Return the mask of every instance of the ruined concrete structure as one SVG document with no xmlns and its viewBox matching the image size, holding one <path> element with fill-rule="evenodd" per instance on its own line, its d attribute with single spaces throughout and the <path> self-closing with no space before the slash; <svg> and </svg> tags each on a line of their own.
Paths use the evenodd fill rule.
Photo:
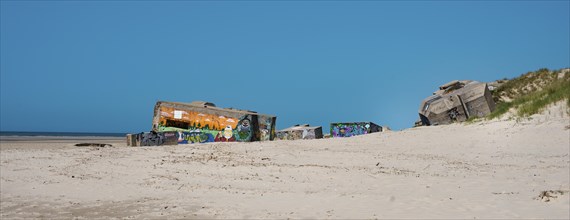
<svg viewBox="0 0 570 220">
<path fill-rule="evenodd" d="M 200 101 L 189 103 L 158 101 L 155 106 L 152 124 L 152 132 L 129 135 L 127 137 L 127 143 L 132 146 L 148 146 L 173 144 L 173 138 L 176 144 L 200 143 L 211 142 L 235 142 L 267 141 L 275 139 L 275 128 L 276 116 L 262 114 L 252 111 L 216 107 L 213 103 Z"/>
<path fill-rule="evenodd" d="M 349 137 L 359 135 L 372 133 L 376 132 L 380 132 L 382 131 L 382 127 L 374 123 L 370 122 L 351 122 L 347 123 L 331 123 L 330 126 L 330 133 L 332 137 Z"/>
<path fill-rule="evenodd" d="M 495 106 L 491 93 L 486 83 L 474 81 L 459 81 L 455 80 L 440 86 L 438 91 L 434 92 L 433 95 L 423 100 L 419 109 L 419 113 L 421 125 L 436 125 L 449 124 L 458 121 L 464 121 L 472 117 L 482 117 L 488 115 L 494 110 Z"/>
<path fill-rule="evenodd" d="M 288 140 L 309 139 L 318 139 L 323 138 L 322 127 L 320 126 L 314 126 L 312 127 L 308 124 L 303 124 L 301 125 L 295 125 L 293 126 L 276 132 L 276 139 L 283 140 Z"/>
</svg>

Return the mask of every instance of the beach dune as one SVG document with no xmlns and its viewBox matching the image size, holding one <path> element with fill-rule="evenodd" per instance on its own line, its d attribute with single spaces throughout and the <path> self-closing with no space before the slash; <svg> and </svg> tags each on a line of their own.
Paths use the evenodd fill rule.
<svg viewBox="0 0 570 220">
<path fill-rule="evenodd" d="M 243 143 L 216 143 L 153 147 L 127 147 L 124 139 L 89 140 L 112 144 L 112 147 L 76 147 L 77 140 L 57 141 L 26 141 L 2 140 L 0 164 L 0 218 L 265 218 L 524 218 L 570 218 L 570 155 L 570 121 L 562 105 L 557 105 L 544 113 L 527 119 L 509 120 L 505 119 L 443 126 L 413 128 L 402 131 L 377 133 L 349 138 Z"/>
</svg>

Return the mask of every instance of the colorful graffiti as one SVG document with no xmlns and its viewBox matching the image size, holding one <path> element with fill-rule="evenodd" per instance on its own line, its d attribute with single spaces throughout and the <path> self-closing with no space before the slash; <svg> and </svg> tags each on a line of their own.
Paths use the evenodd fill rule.
<svg viewBox="0 0 570 220">
<path fill-rule="evenodd" d="M 201 129 L 203 128 L 211 130 L 224 130 L 228 126 L 235 128 L 238 123 L 238 119 L 230 117 L 219 115 L 207 114 L 203 113 L 180 110 L 173 108 L 161 106 L 160 109 L 160 122 L 158 123 L 165 125 L 170 124 L 176 121 L 181 122 L 188 125 L 188 127 L 200 128 Z"/>
<path fill-rule="evenodd" d="M 216 142 L 231 142 L 236 141 L 235 135 L 233 129 L 232 130 L 231 126 L 226 126 L 226 128 L 222 131 L 218 131 L 214 140 Z"/>
<path fill-rule="evenodd" d="M 251 140 L 253 133 L 252 125 L 250 116 L 244 116 L 239 122 L 237 128 L 237 132 L 235 136 L 237 141 L 247 141 Z"/>
<path fill-rule="evenodd" d="M 267 141 L 271 140 L 271 137 L 274 136 L 275 132 L 274 122 L 274 118 L 272 117 L 259 116 L 258 118 L 259 124 L 258 136 L 258 140 L 263 141 Z"/>
<path fill-rule="evenodd" d="M 172 131 L 176 131 L 177 140 L 179 144 L 201 143 L 210 142 L 218 142 L 251 141 L 253 135 L 252 122 L 252 115 L 243 115 L 240 119 L 219 115 L 200 113 L 175 109 L 166 107 L 161 107 L 159 122 L 157 129 L 159 132 Z"/>
<path fill-rule="evenodd" d="M 199 129 L 196 129 L 196 130 L 189 132 L 178 131 L 176 134 L 177 134 L 177 138 L 178 144 L 201 143 L 210 142 L 214 142 L 214 138 L 212 134 L 207 132 L 203 132 Z"/>
<path fill-rule="evenodd" d="M 378 127 L 377 126 L 370 123 L 335 123 L 331 124 L 331 133 L 332 137 L 348 137 L 366 134 L 377 131 L 379 130 L 372 128 L 374 126 Z"/>
<path fill-rule="evenodd" d="M 275 125 L 276 117 L 274 116 L 257 114 L 256 112 L 232 109 L 224 109 L 213 106 L 189 105 L 182 103 L 163 102 L 159 101 L 155 107 L 155 112 L 153 120 L 153 131 L 158 132 L 175 132 L 177 138 L 177 142 L 181 144 L 213 142 L 234 142 L 265 141 L 272 140 L 275 136 Z"/>
</svg>

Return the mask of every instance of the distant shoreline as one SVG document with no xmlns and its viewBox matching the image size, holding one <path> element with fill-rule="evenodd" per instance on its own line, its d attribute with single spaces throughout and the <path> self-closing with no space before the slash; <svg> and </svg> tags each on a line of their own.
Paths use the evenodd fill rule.
<svg viewBox="0 0 570 220">
<path fill-rule="evenodd" d="M 122 133 L 98 133 L 76 132 L 26 132 L 4 131 L 0 131 L 0 141 L 5 143 L 10 142 L 54 142 L 54 141 L 62 143 L 82 141 L 109 141 L 114 142 L 119 141 L 124 139 L 126 134 Z"/>
<path fill-rule="evenodd" d="M 90 140 L 121 140 L 125 138 L 123 137 L 115 137 L 93 136 L 80 136 L 82 137 L 72 136 L 0 136 L 0 142 L 28 142 L 30 141 L 34 142 L 53 141 L 67 141 Z"/>
<path fill-rule="evenodd" d="M 113 133 L 91 132 L 39 132 L 17 131 L 0 131 L 0 136 L 3 140 L 6 137 L 38 137 L 47 138 L 56 137 L 60 138 L 62 137 L 66 137 L 66 139 L 70 137 L 125 137 L 126 133 Z"/>
</svg>

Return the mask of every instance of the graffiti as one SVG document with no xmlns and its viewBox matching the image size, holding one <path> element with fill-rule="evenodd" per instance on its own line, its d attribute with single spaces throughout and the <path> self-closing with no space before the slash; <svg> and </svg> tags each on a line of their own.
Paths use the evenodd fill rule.
<svg viewBox="0 0 570 220">
<path fill-rule="evenodd" d="M 448 115 L 451 121 L 454 122 L 452 121 L 457 121 L 457 118 L 460 114 L 458 110 L 457 111 L 457 107 L 455 107 L 453 108 L 448 111 Z"/>
<path fill-rule="evenodd" d="M 176 133 L 177 135 L 177 140 L 178 144 L 200 143 L 210 142 L 214 142 L 214 138 L 212 134 L 205 132 L 203 132 L 199 129 L 197 129 L 191 132 L 184 132 L 180 131 Z"/>
<path fill-rule="evenodd" d="M 194 143 L 217 142 L 251 141 L 253 132 L 251 120 L 251 115 L 245 115 L 239 120 L 223 116 L 217 116 L 217 118 L 221 118 L 230 119 L 236 122 L 234 126 L 228 124 L 222 129 L 217 130 L 215 129 L 210 129 L 208 125 L 200 127 L 194 127 L 202 124 L 199 122 L 192 124 L 186 129 L 166 126 L 169 124 L 158 124 L 158 131 L 177 131 L 177 137 L 178 143 L 183 144 Z"/>
<path fill-rule="evenodd" d="M 287 132 L 287 138 L 290 140 L 295 140 L 300 139 L 302 138 L 300 133 L 298 132 Z"/>
<path fill-rule="evenodd" d="M 140 146 L 158 146 L 163 144 L 164 142 L 164 136 L 160 134 L 162 134 L 163 133 L 147 132 L 146 133 L 142 133 L 141 136 Z"/>
<path fill-rule="evenodd" d="M 189 111 L 177 110 L 173 108 L 161 107 L 159 123 L 157 127 L 158 131 L 176 131 L 178 143 L 181 144 L 215 142 L 249 141 L 251 137 L 251 120 L 248 115 L 244 116 L 239 120 L 235 118 L 219 115 L 208 114 Z"/>
<path fill-rule="evenodd" d="M 144 133 L 135 134 L 131 136 L 132 140 L 131 141 L 131 145 L 134 146 L 149 146 L 172 145 L 176 145 L 177 141 L 176 134 L 171 132 L 142 132 Z"/>
<path fill-rule="evenodd" d="M 317 138 L 316 131 L 313 129 L 303 129 L 301 130 L 280 131 L 276 133 L 276 138 L 280 140 L 289 140 L 308 139 L 315 139 Z"/>
<path fill-rule="evenodd" d="M 331 134 L 335 137 L 349 137 L 358 135 L 367 134 L 368 132 L 366 128 L 365 127 L 358 124 L 339 124 L 333 127 L 332 126 Z"/>
<path fill-rule="evenodd" d="M 196 112 L 179 110 L 172 108 L 162 106 L 160 109 L 160 121 L 159 123 L 166 126 L 173 121 L 177 121 L 181 122 L 189 127 L 179 127 L 177 128 L 187 129 L 190 127 L 203 129 L 220 130 L 224 130 L 228 126 L 235 128 L 239 121 L 235 118 L 218 115 L 208 114 Z"/>
<path fill-rule="evenodd" d="M 239 122 L 237 128 L 237 135 L 235 135 L 237 141 L 250 141 L 252 136 L 251 118 L 250 120 L 249 116 L 244 116 Z"/>
<path fill-rule="evenodd" d="M 231 127 L 232 126 L 227 126 L 223 131 L 219 131 L 214 140 L 216 142 L 231 142 L 236 141 L 233 130 Z"/>
<path fill-rule="evenodd" d="M 334 137 L 349 137 L 353 136 L 366 134 L 378 131 L 378 126 L 374 125 L 371 125 L 371 123 L 335 123 L 331 124 L 331 135 Z"/>
<path fill-rule="evenodd" d="M 259 134 L 258 139 L 261 141 L 267 141 L 271 139 L 271 136 L 274 136 L 275 131 L 274 130 L 274 126 L 272 126 L 274 123 L 271 117 L 266 117 L 260 116 L 259 118 L 258 116 L 259 126 Z"/>
<path fill-rule="evenodd" d="M 224 109 L 209 109 L 204 111 L 187 109 L 177 107 L 157 106 L 153 122 L 153 130 L 159 132 L 174 132 L 178 143 L 183 144 L 214 142 L 245 142 L 261 140 L 272 140 L 275 133 L 275 122 L 276 118 L 273 116 L 260 115 L 250 112 L 236 113 L 236 111 L 228 111 Z"/>
<path fill-rule="evenodd" d="M 277 134 L 277 138 L 281 140 L 295 140 L 302 139 L 302 131 L 300 130 L 296 130 L 298 131 L 288 131 L 278 132 Z"/>
</svg>

